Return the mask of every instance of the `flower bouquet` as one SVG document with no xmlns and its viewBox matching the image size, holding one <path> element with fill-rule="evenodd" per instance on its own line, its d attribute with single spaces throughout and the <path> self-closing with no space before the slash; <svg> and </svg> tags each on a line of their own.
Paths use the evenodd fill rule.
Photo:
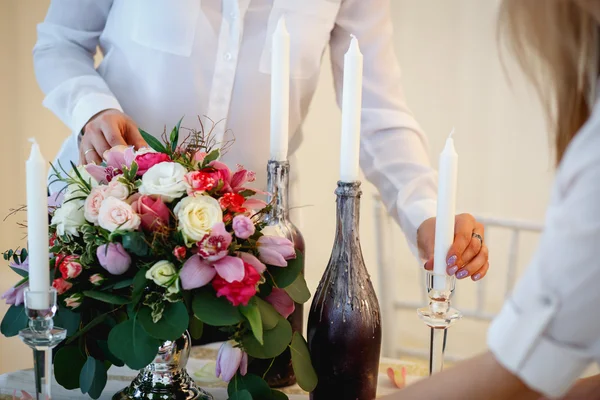
<svg viewBox="0 0 600 400">
<path fill-rule="evenodd" d="M 70 172 L 53 166 L 55 182 L 63 182 L 66 188 L 50 199 L 49 271 L 53 287 L 58 291 L 60 307 L 54 322 L 68 330 L 68 337 L 55 354 L 54 369 L 56 380 L 67 389 L 79 388 L 93 398 L 99 398 L 106 384 L 108 368 L 112 365 L 141 369 L 153 362 L 160 346 L 167 341 L 175 341 L 188 331 L 195 338 L 201 337 L 203 324 L 221 327 L 231 338 L 219 350 L 215 375 L 229 382 L 228 391 L 230 398 L 249 399 L 286 398 L 284 394 L 271 389 L 261 377 L 247 373 L 248 363 L 255 359 L 274 359 L 290 346 L 293 366 L 299 385 L 308 392 L 316 386 L 316 378 L 305 341 L 300 332 L 294 332 L 286 318 L 294 310 L 294 302 L 303 303 L 310 297 L 301 269 L 301 256 L 287 239 L 267 234 L 263 218 L 270 205 L 253 197 L 260 191 L 245 186 L 254 180 L 254 173 L 239 166 L 235 172 L 219 161 L 220 151 L 213 138 L 202 131 L 193 131 L 180 143 L 179 123 L 169 135 L 163 134 L 161 141 L 142 131 L 149 147 L 136 151 L 131 147 L 119 146 L 107 151 L 102 165 L 73 166 Z M 25 249 L 3 253 L 11 268 L 23 278 L 2 297 L 12 305 L 2 321 L 1 332 L 12 337 L 28 324 L 23 309 L 23 292 L 28 282 L 27 253 Z"/>
</svg>

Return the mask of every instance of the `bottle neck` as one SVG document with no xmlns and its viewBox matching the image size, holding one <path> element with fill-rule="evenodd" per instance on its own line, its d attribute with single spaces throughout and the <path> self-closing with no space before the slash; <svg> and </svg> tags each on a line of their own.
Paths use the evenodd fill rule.
<svg viewBox="0 0 600 400">
<path fill-rule="evenodd" d="M 279 161 L 269 160 L 267 167 L 267 190 L 269 194 L 267 200 L 272 206 L 267 218 L 273 220 L 288 220 L 288 207 L 289 177 L 290 165 L 288 161 Z"/>
<path fill-rule="evenodd" d="M 360 205 L 360 197 L 362 193 L 360 189 L 360 181 L 350 182 L 344 182 L 340 181 L 335 192 L 337 196 L 336 242 L 336 243 L 347 248 L 355 248 L 353 244 L 359 244 L 359 227 Z"/>
</svg>

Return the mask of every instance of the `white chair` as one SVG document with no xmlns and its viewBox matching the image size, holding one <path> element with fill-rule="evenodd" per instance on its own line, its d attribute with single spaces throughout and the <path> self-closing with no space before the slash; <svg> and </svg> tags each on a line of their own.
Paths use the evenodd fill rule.
<svg viewBox="0 0 600 400">
<path fill-rule="evenodd" d="M 376 232 L 378 275 L 378 293 L 384 321 L 383 326 L 383 338 L 382 351 L 383 355 L 393 357 L 411 356 L 428 359 L 429 355 L 429 348 L 409 348 L 399 343 L 396 325 L 398 311 L 404 310 L 416 313 L 416 309 L 425 306 L 428 302 L 425 290 L 424 275 L 421 275 L 420 284 L 421 288 L 419 298 L 404 300 L 399 300 L 393 295 L 399 282 L 389 279 L 390 274 L 385 273 L 401 266 L 392 264 L 397 254 L 397 250 L 394 246 L 394 241 L 398 237 L 393 233 L 395 223 L 387 212 L 379 197 L 375 195 L 374 210 L 375 226 Z M 525 221 L 480 217 L 476 219 L 484 224 L 486 233 L 486 243 L 491 249 L 491 261 L 494 271 L 501 270 L 506 277 L 502 289 L 505 298 L 512 290 L 517 278 L 519 255 L 521 250 L 520 241 L 523 233 L 532 233 L 537 235 L 544 229 L 541 224 Z M 458 303 L 457 307 L 463 314 L 463 318 L 487 322 L 491 321 L 499 310 L 490 311 L 485 308 L 485 304 L 488 285 L 488 278 L 476 283 L 475 301 L 468 304 Z M 490 237 L 494 237 L 497 232 L 503 231 L 509 235 L 508 248 L 498 248 L 493 245 L 494 241 L 490 241 Z M 506 251 L 506 263 L 497 264 L 493 262 L 494 254 Z M 447 361 L 455 361 L 461 358 L 447 353 Z M 410 266 L 405 268 L 414 267 L 410 262 Z M 423 268 L 418 264 L 416 268 Z"/>
</svg>

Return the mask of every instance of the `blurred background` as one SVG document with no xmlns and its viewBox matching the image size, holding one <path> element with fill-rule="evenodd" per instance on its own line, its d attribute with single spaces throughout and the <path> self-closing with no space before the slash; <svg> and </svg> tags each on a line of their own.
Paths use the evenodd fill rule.
<svg viewBox="0 0 600 400">
<path fill-rule="evenodd" d="M 430 139 L 430 154 L 433 165 L 437 167 L 437 157 L 450 130 L 455 127 L 455 141 L 459 159 L 458 210 L 481 216 L 542 222 L 548 198 L 553 169 L 543 116 L 536 97 L 514 65 L 509 55 L 500 58 L 496 35 L 497 0 L 394 0 L 391 9 L 395 27 L 395 47 L 403 72 L 405 93 L 411 108 Z M 25 160 L 30 149 L 26 139 L 35 135 L 46 159 L 52 160 L 69 131 L 51 112 L 42 107 L 43 95 L 35 81 L 32 62 L 32 49 L 36 39 L 36 25 L 43 20 L 50 0 L 2 0 L 0 5 L 0 117 L 2 132 L 0 137 L 2 192 L 0 199 L 0 251 L 24 244 L 25 231 L 16 225 L 26 219 L 24 214 L 1 221 L 10 209 L 25 203 Z M 325 55 L 319 86 L 304 128 L 305 140 L 299 151 L 297 168 L 300 176 L 300 203 L 294 215 L 307 241 L 307 279 L 313 291 L 329 259 L 335 225 L 334 191 L 338 177 L 340 124 L 340 112 L 335 102 L 329 57 Z M 428 331 L 418 319 L 414 310 L 394 311 L 389 306 L 396 301 L 420 301 L 422 268 L 411 254 L 399 229 L 392 222 L 381 229 L 388 250 L 382 249 L 375 218 L 376 202 L 374 189 L 365 182 L 360 227 L 363 253 L 384 310 L 384 326 L 387 355 L 397 356 L 399 347 L 425 350 L 428 343 Z M 458 309 L 468 309 L 474 306 L 478 291 L 485 294 L 482 306 L 486 313 L 496 313 L 504 300 L 510 235 L 490 231 L 490 272 L 483 282 L 460 281 L 456 291 Z M 453 357 L 465 357 L 485 350 L 487 322 L 465 319 L 452 328 L 449 335 L 448 354 Z M 18 338 L 0 338 L 0 374 L 32 366 L 31 355 Z M 525 233 L 519 240 L 519 252 L 515 259 L 518 272 L 525 268 L 538 238 Z M 0 293 L 18 281 L 18 277 L 5 264 L 0 269 Z M 379 286 L 382 269 L 385 273 L 386 288 Z M 8 308 L 0 303 L 0 316 Z M 381 259 L 387 260 L 383 269 Z"/>
</svg>

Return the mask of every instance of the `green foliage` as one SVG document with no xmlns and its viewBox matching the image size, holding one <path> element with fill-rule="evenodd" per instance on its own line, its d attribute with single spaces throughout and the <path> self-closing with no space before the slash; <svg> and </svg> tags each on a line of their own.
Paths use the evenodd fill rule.
<svg viewBox="0 0 600 400">
<path fill-rule="evenodd" d="M 133 281 L 132 296 L 132 300 L 133 304 L 137 304 L 140 300 L 142 296 L 147 285 L 147 280 L 145 276 L 146 270 L 141 268 L 134 277 Z"/>
<path fill-rule="evenodd" d="M 272 389 L 271 391 L 271 395 L 270 400 L 289 400 L 288 396 L 284 393 L 280 391 Z"/>
<path fill-rule="evenodd" d="M 311 295 L 304 277 L 304 276 L 301 272 L 292 284 L 291 284 L 284 289 L 290 297 L 297 303 L 302 304 L 306 302 L 310 299 Z"/>
<path fill-rule="evenodd" d="M 259 309 L 255 298 L 253 298 L 247 306 L 240 306 L 239 310 L 246 319 L 250 325 L 252 333 L 258 342 L 262 345 L 263 343 L 263 328 L 261 314 Z"/>
<path fill-rule="evenodd" d="M 204 325 L 203 322 L 198 319 L 194 316 L 191 316 L 189 320 L 189 325 L 188 329 L 190 334 L 193 339 L 197 340 L 201 338 L 203 333 L 203 329 Z"/>
<path fill-rule="evenodd" d="M 123 247 L 131 253 L 136 255 L 142 257 L 146 256 L 150 254 L 150 248 L 147 243 L 142 232 L 127 232 L 122 238 L 122 243 Z"/>
<path fill-rule="evenodd" d="M 133 283 L 133 278 L 128 278 L 126 279 L 125 279 L 115 283 L 112 288 L 112 289 L 116 290 L 128 287 Z"/>
<path fill-rule="evenodd" d="M 69 344 L 82 335 L 83 335 L 89 331 L 93 328 L 101 324 L 108 318 L 108 314 L 101 314 L 93 319 L 86 325 L 81 329 L 71 336 L 67 339 L 66 344 Z M 64 311 L 61 308 L 58 312 Z M 58 324 L 56 325 L 63 327 L 62 325 Z"/>
<path fill-rule="evenodd" d="M 115 326 L 111 331 L 108 337 L 108 346 L 111 353 L 118 356 L 126 365 L 132 369 L 137 370 L 141 369 L 148 365 L 154 358 L 162 341 L 148 335 L 139 322 L 134 319 L 129 319 Z"/>
<path fill-rule="evenodd" d="M 256 296 L 255 300 L 260 312 L 262 323 L 265 330 L 269 330 L 274 328 L 278 323 L 281 316 L 273 307 L 273 306 L 260 298 Z"/>
<path fill-rule="evenodd" d="M 220 154 L 220 150 L 218 149 L 214 149 L 208 153 L 204 159 L 202 164 L 202 168 L 206 167 L 209 164 L 213 161 L 217 160 L 219 158 Z"/>
<path fill-rule="evenodd" d="M 86 358 L 82 353 L 77 345 L 73 345 L 71 346 L 64 346 L 58 350 L 54 357 L 54 375 L 57 382 L 66 389 L 70 390 L 75 389 L 80 387 L 80 372 L 86 362 Z"/>
<path fill-rule="evenodd" d="M 241 341 L 244 349 L 249 355 L 255 358 L 264 359 L 274 358 L 282 353 L 288 346 L 292 337 L 292 331 L 290 323 L 281 316 L 276 326 L 272 329 L 264 332 L 263 341 L 262 345 L 258 342 L 252 333 L 248 333 L 244 334 Z"/>
<path fill-rule="evenodd" d="M 279 267 L 270 267 L 269 271 L 277 288 L 285 288 L 293 283 L 301 272 L 304 264 L 303 254 L 296 250 L 296 258 L 288 261 L 288 266 L 283 268 Z"/>
<path fill-rule="evenodd" d="M 80 324 L 81 320 L 81 315 L 67 308 L 62 307 L 58 309 L 58 310 L 54 318 L 54 325 L 63 328 L 67 330 L 67 336 L 71 337 L 76 334 Z"/>
<path fill-rule="evenodd" d="M 250 394 L 252 399 L 269 399 L 271 396 L 271 390 L 266 381 L 254 374 L 247 374 L 243 376 L 238 372 L 231 380 L 228 385 L 227 390 L 230 399 L 236 393 L 246 391 Z"/>
<path fill-rule="evenodd" d="M 151 336 L 157 339 L 174 341 L 182 335 L 189 325 L 189 317 L 186 306 L 181 302 L 175 303 L 167 303 L 163 312 L 162 317 L 158 322 L 154 323 L 152 316 L 152 310 L 148 307 L 141 307 L 138 316 L 138 320 L 146 332 Z"/>
<path fill-rule="evenodd" d="M 183 117 L 182 117 L 177 124 L 173 129 L 171 132 L 170 136 L 170 140 L 171 152 L 173 153 L 176 151 L 179 139 L 179 132 L 181 123 L 183 119 Z"/>
<path fill-rule="evenodd" d="M 83 366 L 80 373 L 79 380 L 81 391 L 83 394 L 87 394 L 94 399 L 98 399 L 107 383 L 107 371 L 102 361 L 96 359 L 90 356 L 88 356 L 87 360 Z"/>
<path fill-rule="evenodd" d="M 149 146 L 156 151 L 163 153 L 169 153 L 163 144 L 157 139 L 152 135 L 148 133 L 141 129 L 139 129 L 140 134 Z"/>
<path fill-rule="evenodd" d="M 112 364 L 119 367 L 124 366 L 124 364 L 122 360 L 121 360 L 113 354 L 112 353 L 108 347 L 108 342 L 106 341 L 100 340 L 96 342 L 98 346 L 102 352 L 104 356 L 104 360 L 108 361 Z"/>
<path fill-rule="evenodd" d="M 121 305 L 130 304 L 131 300 L 122 296 L 116 295 L 111 293 L 98 291 L 87 290 L 82 292 L 84 296 L 90 298 L 110 304 L 117 305 Z"/>
<path fill-rule="evenodd" d="M 228 400 L 253 400 L 253 398 L 251 394 L 247 390 L 243 390 L 241 391 L 232 393 L 234 394 L 230 396 Z"/>
<path fill-rule="evenodd" d="M 305 391 L 310 392 L 314 390 L 318 381 L 316 373 L 312 365 L 309 350 L 306 342 L 301 333 L 297 332 L 294 332 L 290 346 L 293 369 L 296 376 L 298 385 Z"/>
<path fill-rule="evenodd" d="M 24 307 L 23 305 L 19 306 L 11 305 L 10 307 L 4 316 L 0 325 L 0 331 L 4 336 L 8 337 L 12 337 L 17 335 L 20 330 L 26 328 L 28 324 L 28 319 L 25 313 Z"/>
<path fill-rule="evenodd" d="M 223 326 L 234 325 L 242 321 L 242 316 L 237 307 L 235 307 L 224 297 L 217 298 L 215 292 L 209 288 L 204 288 L 196 293 L 192 302 L 192 309 L 196 318 L 208 325 L 217 326 Z"/>
</svg>

